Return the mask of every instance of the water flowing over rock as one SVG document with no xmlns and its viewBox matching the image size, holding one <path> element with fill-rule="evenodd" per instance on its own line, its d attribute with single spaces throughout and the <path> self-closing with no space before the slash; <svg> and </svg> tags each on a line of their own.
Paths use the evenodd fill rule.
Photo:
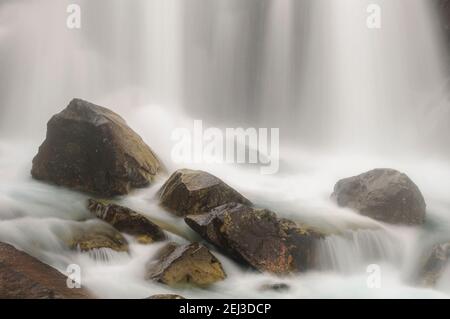
<svg viewBox="0 0 450 319">
<path fill-rule="evenodd" d="M 161 188 L 159 192 L 161 204 L 175 214 L 179 216 L 184 216 L 192 214 L 201 214 L 221 205 L 228 203 L 233 202 L 251 205 L 250 201 L 244 197 L 235 190 L 216 177 L 206 172 L 186 169 L 181 169 L 172 174 L 172 175 Z"/>
<path fill-rule="evenodd" d="M 198 243 L 183 245 L 178 245 L 174 243 L 170 243 L 164 247 L 157 258 L 149 263 L 147 269 L 147 279 L 151 279 L 171 286 L 194 285 L 203 287 L 225 279 L 226 276 L 221 264 L 217 258 L 204 246 Z"/>
<path fill-rule="evenodd" d="M 267 283 L 269 284 L 265 284 L 261 285 L 260 290 L 264 292 L 268 291 L 277 292 L 285 292 L 290 290 L 290 286 L 288 284 L 284 283 Z"/>
<path fill-rule="evenodd" d="M 70 289 L 67 286 L 67 277 L 53 268 L 45 264 L 25 253 L 18 250 L 12 246 L 4 243 L 0 243 L 0 299 L 85 299 L 91 297 L 87 291 L 78 288 Z"/>
<path fill-rule="evenodd" d="M 304 226 L 299 226 L 289 220 L 277 218 L 276 214 L 268 210 L 262 209 L 257 209 L 241 204 L 231 203 L 218 207 L 207 214 L 186 216 L 185 220 L 188 225 L 205 239 L 219 248 L 235 259 L 245 262 L 261 272 L 268 272 L 278 274 L 286 274 L 299 271 L 305 271 L 314 266 L 316 240 L 323 237 L 321 233 Z"/>
<path fill-rule="evenodd" d="M 431 253 L 427 259 L 423 268 L 420 275 L 420 279 L 424 285 L 429 286 L 434 286 L 443 274 L 446 268 L 450 263 L 450 242 L 436 245 L 432 248 Z"/>
<path fill-rule="evenodd" d="M 145 299 L 187 299 L 184 297 L 179 295 L 173 294 L 160 294 L 156 295 L 153 295 Z"/>
<path fill-rule="evenodd" d="M 376 169 L 357 176 L 348 178 L 338 181 L 334 188 L 334 192 L 332 196 L 339 206 L 353 209 L 357 211 L 361 214 L 387 223 L 412 225 L 421 224 L 425 221 L 426 209 L 426 205 L 423 197 L 417 185 L 406 175 L 395 170 L 389 169 Z"/>
<path fill-rule="evenodd" d="M 83 252 L 87 252 L 104 248 L 113 250 L 117 252 L 128 252 L 128 244 L 126 240 L 121 233 L 116 230 L 112 227 L 104 223 L 105 226 L 93 226 L 83 229 L 76 229 L 71 239 L 68 240 L 68 244 L 71 249 L 75 249 Z"/>
<path fill-rule="evenodd" d="M 132 189 L 147 186 L 162 168 L 161 164 L 154 153 L 132 129 L 128 127 L 125 121 L 117 114 L 107 109 L 79 99 L 73 99 L 64 111 L 54 116 L 48 123 L 46 139 L 39 149 L 38 153 L 34 159 L 31 174 L 36 179 L 103 196 L 110 196 L 126 194 Z"/>
<path fill-rule="evenodd" d="M 148 244 L 153 242 L 165 240 L 167 238 L 163 230 L 144 216 L 126 207 L 98 200 L 90 199 L 88 205 L 89 210 L 99 218 L 107 222 L 119 231 L 136 237 L 138 241 L 143 244 Z"/>
</svg>

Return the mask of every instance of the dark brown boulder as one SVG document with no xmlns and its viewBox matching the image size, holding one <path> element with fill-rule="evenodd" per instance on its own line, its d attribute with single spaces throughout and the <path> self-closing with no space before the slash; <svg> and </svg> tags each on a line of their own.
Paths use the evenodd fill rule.
<svg viewBox="0 0 450 319">
<path fill-rule="evenodd" d="M 411 180 L 408 176 L 395 170 L 389 169 L 376 169 L 357 176 L 348 178 L 341 180 L 335 185 L 332 197 L 340 207 L 347 207 L 355 210 L 361 214 L 387 223 L 412 225 L 421 224 L 425 221 L 426 209 L 426 205 L 423 197 L 418 187 Z"/>
<path fill-rule="evenodd" d="M 50 182 L 59 185 L 104 196 L 127 194 L 131 189 L 147 186 L 161 169 L 161 164 L 154 153 L 132 129 L 128 127 L 125 121 L 117 114 L 107 109 L 79 99 L 73 99 L 64 111 L 54 116 L 48 123 L 46 139 L 39 149 L 38 153 L 34 159 L 31 174 L 36 179 Z"/>
<path fill-rule="evenodd" d="M 147 267 L 147 279 L 154 280 L 172 286 L 193 285 L 203 287 L 225 279 L 226 275 L 219 260 L 203 245 L 196 243 L 185 245 L 178 245 L 173 242 L 164 247 L 156 259 L 151 261 Z"/>
<path fill-rule="evenodd" d="M 90 199 L 88 205 L 89 210 L 99 218 L 110 224 L 119 231 L 136 237 L 139 243 L 148 244 L 153 242 L 165 240 L 167 238 L 163 230 L 144 216 L 126 207 L 98 200 Z"/>
<path fill-rule="evenodd" d="M 182 169 L 175 172 L 166 182 L 159 191 L 160 200 L 162 205 L 178 216 L 185 216 L 189 214 L 201 214 L 221 205 L 228 203 L 233 202 L 251 205 L 250 201 L 244 197 L 235 190 L 216 177 L 206 172 L 186 169 Z"/>
<path fill-rule="evenodd" d="M 53 268 L 5 243 L 0 243 L 0 299 L 86 299 L 91 297 L 87 291 L 81 288 L 76 288 L 70 289 L 67 285 L 67 277 Z"/>
<path fill-rule="evenodd" d="M 450 263 L 450 242 L 447 243 L 435 245 L 432 249 L 421 271 L 420 278 L 421 282 L 426 286 L 434 286 L 443 274 L 446 268 Z"/>
<path fill-rule="evenodd" d="M 316 240 L 324 236 L 320 233 L 305 226 L 301 227 L 289 220 L 277 218 L 276 214 L 268 210 L 249 207 L 241 204 L 232 203 L 218 207 L 207 214 L 186 216 L 185 220 L 188 225 L 205 239 L 219 248 L 238 261 L 242 261 L 262 272 L 268 272 L 278 274 L 286 274 L 299 271 L 306 271 L 314 265 L 314 253 Z"/>
</svg>

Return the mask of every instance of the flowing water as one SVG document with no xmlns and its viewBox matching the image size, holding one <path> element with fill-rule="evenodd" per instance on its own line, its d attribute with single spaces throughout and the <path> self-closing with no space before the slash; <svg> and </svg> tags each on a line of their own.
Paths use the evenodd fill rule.
<svg viewBox="0 0 450 319">
<path fill-rule="evenodd" d="M 127 3 L 117 0 L 79 1 L 82 11 L 82 29 L 70 30 L 65 27 L 67 1 L 0 1 L 0 108 L 0 241 L 10 243 L 64 272 L 69 264 L 79 264 L 82 270 L 82 284 L 101 298 L 142 298 L 153 294 L 175 292 L 191 298 L 254 298 L 448 298 L 450 294 L 450 268 L 433 289 L 419 286 L 415 279 L 424 255 L 434 244 L 450 240 L 449 88 L 443 48 L 431 2 L 423 0 L 378 0 L 382 8 L 382 29 L 368 30 L 365 25 L 367 1 L 355 0 L 145 0 Z M 87 195 L 32 180 L 29 173 L 32 159 L 45 135 L 45 125 L 50 116 L 62 109 L 74 97 L 80 97 L 118 111 L 156 152 L 171 171 L 184 166 L 171 160 L 171 132 L 178 127 L 192 127 L 193 119 L 201 119 L 208 125 L 218 127 L 280 127 L 280 172 L 274 175 L 263 175 L 253 166 L 221 164 L 189 164 L 190 168 L 202 168 L 223 179 L 259 206 L 270 208 L 282 216 L 325 229 L 332 235 L 318 243 L 317 268 L 306 273 L 280 278 L 244 269 L 212 248 L 223 264 L 229 278 L 207 289 L 178 290 L 144 280 L 145 264 L 164 243 L 141 245 L 130 238 L 130 255 L 103 249 L 88 254 L 69 249 L 64 239 L 74 231 L 103 225 L 86 210 Z M 336 206 L 329 198 L 336 180 L 366 171 L 376 167 L 392 167 L 407 173 L 421 189 L 427 202 L 427 223 L 420 227 L 405 227 L 383 224 Z M 199 239 L 183 222 L 158 206 L 155 196 L 165 177 L 152 186 L 116 199 L 119 203 L 140 211 L 152 219 L 171 226 L 170 240 L 184 242 Z M 369 288 L 367 266 L 377 264 L 381 271 L 381 288 Z M 261 291 L 261 285 L 282 282 L 290 284 L 288 291 Z"/>
</svg>

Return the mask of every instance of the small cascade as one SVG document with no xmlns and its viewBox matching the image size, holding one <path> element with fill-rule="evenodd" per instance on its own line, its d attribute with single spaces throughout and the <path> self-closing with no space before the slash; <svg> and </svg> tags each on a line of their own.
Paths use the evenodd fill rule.
<svg viewBox="0 0 450 319">
<path fill-rule="evenodd" d="M 402 252 L 402 247 L 397 240 L 386 231 L 382 229 L 378 230 L 350 230 L 338 235 L 334 235 L 328 236 L 320 241 L 317 248 L 318 252 L 317 261 L 319 269 L 327 271 L 331 270 L 341 273 L 352 273 L 365 270 L 370 264 L 381 262 L 386 262 L 397 263 L 401 260 Z"/>
<path fill-rule="evenodd" d="M 89 258 L 99 263 L 114 263 L 126 260 L 130 257 L 128 253 L 124 252 L 118 252 L 113 250 L 109 248 L 99 248 L 91 249 L 88 251 L 83 251 L 78 247 L 76 252 L 87 255 Z"/>
</svg>

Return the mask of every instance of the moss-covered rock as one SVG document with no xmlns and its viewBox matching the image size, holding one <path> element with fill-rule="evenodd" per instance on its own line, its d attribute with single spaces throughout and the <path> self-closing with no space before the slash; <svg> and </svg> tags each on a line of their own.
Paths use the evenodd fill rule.
<svg viewBox="0 0 450 319">
<path fill-rule="evenodd" d="M 421 224 L 425 221 L 426 209 L 426 205 L 423 197 L 417 185 L 406 175 L 391 169 L 376 169 L 357 176 L 348 178 L 341 180 L 335 185 L 332 197 L 340 207 L 347 207 L 355 210 L 361 214 L 386 223 L 412 225 Z"/>
<path fill-rule="evenodd" d="M 160 200 L 162 205 L 178 216 L 185 216 L 189 214 L 201 214 L 209 211 L 214 208 L 227 203 L 233 202 L 251 205 L 250 201 L 222 181 L 218 178 L 206 172 L 196 170 L 182 169 L 175 172 L 166 182 L 159 191 Z"/>
<path fill-rule="evenodd" d="M 104 226 L 92 225 L 88 227 L 74 229 L 72 236 L 68 241 L 68 244 L 71 249 L 75 249 L 83 252 L 87 252 L 92 250 L 104 248 L 108 248 L 118 252 L 128 252 L 128 245 L 127 241 L 122 234 L 109 225 L 105 224 Z"/>
<path fill-rule="evenodd" d="M 183 245 L 178 245 L 174 243 L 170 243 L 161 250 L 156 259 L 149 262 L 147 266 L 147 279 L 154 280 L 172 286 L 180 286 L 191 285 L 203 287 L 225 279 L 226 276 L 221 264 L 217 258 L 204 246 L 198 243 Z"/>
<path fill-rule="evenodd" d="M 143 187 L 148 185 L 163 167 L 153 152 L 133 130 L 127 126 L 126 122 L 117 114 L 107 109 L 79 99 L 73 99 L 63 112 L 52 117 L 47 126 L 47 136 L 38 153 L 34 159 L 31 174 L 36 179 L 45 181 L 102 196 L 110 196 L 126 194 L 133 188 Z"/>
<path fill-rule="evenodd" d="M 235 259 L 243 262 L 262 272 L 268 272 L 276 274 L 286 274 L 299 271 L 305 271 L 314 266 L 315 256 L 315 246 L 316 240 L 322 238 L 324 234 L 305 226 L 299 226 L 289 220 L 277 218 L 276 214 L 268 210 L 262 209 L 257 209 L 241 204 L 231 203 L 218 207 L 207 214 L 186 216 L 185 220 L 188 225 L 205 239 Z"/>
<path fill-rule="evenodd" d="M 104 201 L 89 199 L 88 206 L 89 210 L 99 218 L 105 221 L 121 232 L 134 236 L 135 236 L 139 243 L 147 244 L 158 241 L 164 240 L 167 238 L 163 230 L 144 216 L 128 208 Z"/>
</svg>

